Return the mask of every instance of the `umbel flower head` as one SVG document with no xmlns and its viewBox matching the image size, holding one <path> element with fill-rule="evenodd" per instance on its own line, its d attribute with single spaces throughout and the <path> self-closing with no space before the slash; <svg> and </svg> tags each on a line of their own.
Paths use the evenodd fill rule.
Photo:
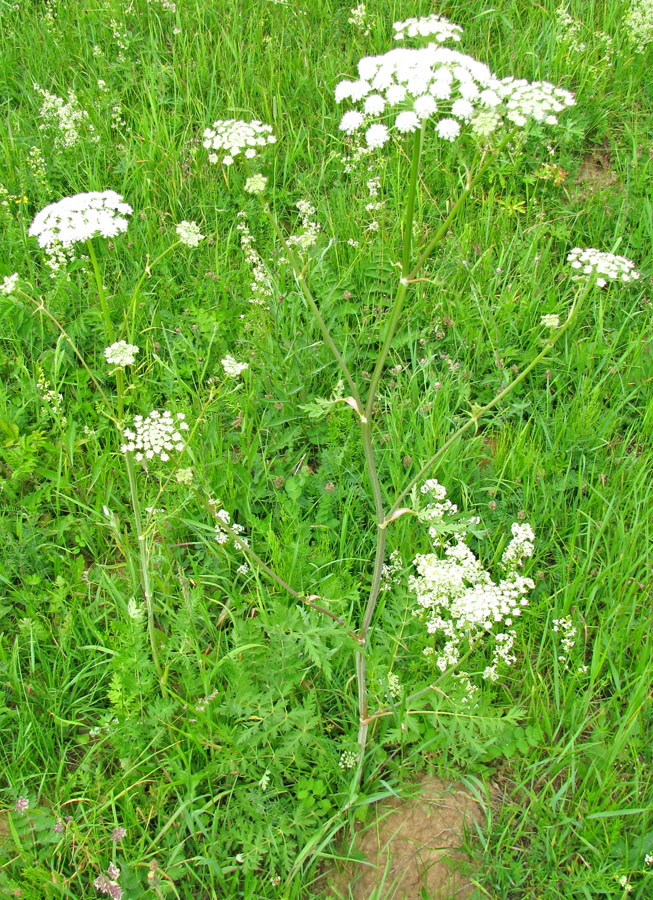
<svg viewBox="0 0 653 900">
<path fill-rule="evenodd" d="M 393 23 L 394 39 L 398 41 L 407 38 L 428 38 L 439 43 L 449 40 L 460 41 L 463 30 L 460 26 L 450 22 L 445 18 L 435 15 L 420 17 L 413 17 Z"/>
<path fill-rule="evenodd" d="M 440 138 L 452 141 L 460 134 L 463 124 L 471 122 L 473 128 L 477 116 L 482 118 L 481 129 L 485 135 L 499 125 L 503 117 L 517 125 L 524 125 L 529 118 L 550 124 L 557 123 L 556 114 L 575 102 L 572 94 L 545 82 L 530 83 L 510 78 L 499 80 L 486 65 L 465 54 L 433 44 L 417 49 L 394 49 L 385 54 L 362 58 L 358 64 L 359 79 L 355 81 L 343 80 L 335 88 L 336 103 L 348 100 L 356 107 L 343 114 L 339 128 L 347 134 L 352 134 L 364 128 L 367 145 L 372 148 L 382 146 L 389 140 L 391 128 L 400 133 L 414 132 L 428 119 L 434 120 L 436 132 Z"/>
<path fill-rule="evenodd" d="M 185 448 L 184 440 L 180 432 L 189 430 L 183 413 L 173 414 L 166 410 L 162 413 L 154 409 L 146 418 L 140 415 L 135 416 L 133 429 L 123 428 L 123 437 L 125 441 L 120 448 L 123 453 L 132 452 L 136 461 L 149 460 L 157 457 L 162 461 L 166 462 L 170 458 L 169 453 L 175 450 L 180 452 Z"/>
<path fill-rule="evenodd" d="M 104 353 L 107 364 L 122 367 L 134 364 L 136 355 L 139 351 L 139 346 L 128 344 L 125 340 L 120 340 L 105 348 Z"/>
<path fill-rule="evenodd" d="M 634 263 L 625 257 L 591 248 L 574 248 L 568 255 L 567 260 L 579 276 L 589 277 L 594 274 L 598 276 L 595 283 L 602 288 L 607 284 L 608 280 L 626 282 L 636 280 L 640 277 L 638 272 L 634 270 Z"/>
<path fill-rule="evenodd" d="M 126 217 L 132 213 L 132 208 L 123 199 L 121 195 L 111 190 L 101 192 L 87 192 L 64 198 L 42 209 L 35 217 L 28 232 L 30 236 L 36 237 L 40 246 L 46 249 L 57 247 L 69 248 L 76 243 L 85 241 L 97 236 L 111 238 L 126 230 L 128 223 Z"/>
<path fill-rule="evenodd" d="M 276 137 L 272 132 L 272 128 L 258 120 L 247 122 L 240 120 L 229 119 L 215 121 L 212 126 L 204 131 L 203 138 L 203 146 L 210 151 L 209 162 L 216 163 L 220 160 L 217 151 L 223 152 L 222 164 L 226 166 L 233 164 L 234 158 L 242 152 L 247 159 L 253 159 L 262 147 L 276 142 Z"/>
<path fill-rule="evenodd" d="M 198 225 L 193 221 L 188 221 L 184 220 L 177 225 L 176 230 L 177 235 L 182 244 L 189 247 L 197 247 L 204 237 L 201 233 Z"/>
</svg>

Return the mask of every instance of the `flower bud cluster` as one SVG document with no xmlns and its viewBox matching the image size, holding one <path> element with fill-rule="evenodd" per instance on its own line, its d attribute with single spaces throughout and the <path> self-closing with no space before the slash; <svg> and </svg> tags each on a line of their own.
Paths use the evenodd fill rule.
<svg viewBox="0 0 653 900">
<path fill-rule="evenodd" d="M 123 367 L 129 365 L 133 365 L 136 355 L 139 351 L 139 347 L 128 343 L 123 340 L 115 342 L 104 350 L 105 358 L 108 364 Z"/>
<path fill-rule="evenodd" d="M 597 275 L 596 284 L 601 287 L 605 286 L 608 280 L 626 282 L 636 280 L 641 276 L 635 271 L 633 262 L 625 257 L 605 252 L 592 248 L 574 248 L 568 255 L 567 260 L 578 275 L 590 276 Z"/>
<path fill-rule="evenodd" d="M 247 215 L 242 211 L 238 213 L 236 227 L 240 234 L 240 243 L 246 259 L 252 270 L 253 280 L 250 284 L 252 294 L 249 301 L 252 305 L 267 306 L 268 301 L 272 294 L 269 278 L 262 259 L 254 247 L 254 240 L 248 226 Z"/>
<path fill-rule="evenodd" d="M 187 431 L 189 427 L 182 412 L 174 415 L 166 410 L 162 413 L 154 409 L 146 418 L 140 415 L 135 416 L 133 429 L 124 428 L 122 434 L 125 442 L 120 447 L 122 453 L 132 452 L 136 461 L 150 460 L 157 456 L 163 462 L 170 460 L 169 452 L 175 451 L 182 452 L 185 445 L 181 432 Z"/>
<path fill-rule="evenodd" d="M 225 167 L 233 164 L 234 158 L 243 152 L 246 159 L 254 158 L 262 147 L 276 142 L 276 137 L 272 132 L 272 127 L 257 120 L 247 122 L 240 120 L 229 119 L 215 121 L 210 128 L 205 129 L 203 136 L 203 146 L 210 151 L 208 159 L 211 163 L 218 163 L 219 155 L 214 151 L 223 151 L 222 163 Z"/>
</svg>

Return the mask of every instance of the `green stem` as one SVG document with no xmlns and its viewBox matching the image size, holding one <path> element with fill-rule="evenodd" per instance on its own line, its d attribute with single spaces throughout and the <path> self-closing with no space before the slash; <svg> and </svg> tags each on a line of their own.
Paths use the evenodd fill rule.
<svg viewBox="0 0 653 900">
<path fill-rule="evenodd" d="M 153 660 L 160 685 L 163 685 L 163 673 L 159 658 L 156 640 L 156 632 L 152 599 L 152 590 L 149 569 L 149 562 L 146 544 L 147 540 L 142 528 L 142 523 L 136 479 L 135 474 L 133 456 L 130 451 L 125 454 L 132 507 L 136 529 L 136 535 L 139 548 L 140 568 L 142 587 L 147 612 L 148 634 Z"/>
<path fill-rule="evenodd" d="M 110 318 L 105 295 L 102 277 L 93 245 L 92 240 L 88 239 L 86 243 L 94 272 L 103 317 L 109 343 L 114 343 L 114 330 Z"/>
<path fill-rule="evenodd" d="M 475 409 L 469 421 L 455 432 L 418 472 L 409 482 L 396 499 L 385 520 L 384 525 L 390 524 L 394 515 L 399 509 L 403 501 L 435 464 L 457 440 L 473 427 L 477 427 L 479 420 L 488 412 L 495 407 L 518 386 L 541 361 L 569 328 L 577 310 L 584 300 L 594 282 L 588 281 L 584 291 L 580 292 L 575 298 L 570 311 L 564 323 L 547 341 L 543 349 L 518 376 L 488 403 L 484 406 Z"/>
<path fill-rule="evenodd" d="M 124 317 L 124 321 L 121 330 L 121 336 L 129 321 L 128 331 L 129 341 L 133 341 L 134 337 L 134 325 L 136 302 L 141 288 L 146 278 L 150 277 L 152 269 L 163 258 L 183 242 L 176 241 L 155 258 L 151 263 L 147 262 L 144 270 L 137 283 L 129 303 L 129 305 Z"/>
<path fill-rule="evenodd" d="M 284 249 L 285 254 L 291 265 L 296 279 L 306 301 L 311 309 L 326 342 L 337 362 L 350 389 L 358 407 L 359 415 L 362 415 L 362 402 L 357 388 L 349 369 L 339 351 L 320 313 L 319 309 L 305 278 L 304 272 L 271 211 L 266 201 L 262 200 L 262 207 Z"/>
</svg>

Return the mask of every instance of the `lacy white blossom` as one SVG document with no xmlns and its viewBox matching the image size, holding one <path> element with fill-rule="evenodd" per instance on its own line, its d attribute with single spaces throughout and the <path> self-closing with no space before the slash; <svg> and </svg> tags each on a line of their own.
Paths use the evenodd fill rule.
<svg viewBox="0 0 653 900">
<path fill-rule="evenodd" d="M 55 145 L 57 149 L 74 147 L 85 135 L 93 141 L 97 142 L 99 138 L 89 120 L 88 113 L 81 108 L 73 91 L 69 90 L 67 102 L 34 84 L 35 89 L 40 93 L 43 99 L 40 111 L 41 123 L 40 128 L 44 130 L 54 132 Z"/>
<path fill-rule="evenodd" d="M 204 131 L 203 140 L 203 146 L 210 151 L 209 161 L 217 162 L 219 157 L 215 151 L 223 151 L 222 164 L 226 166 L 233 164 L 234 158 L 242 152 L 247 159 L 253 159 L 262 147 L 277 142 L 271 126 L 264 124 L 258 120 L 247 122 L 240 120 L 229 119 L 215 121 L 212 126 Z"/>
<path fill-rule="evenodd" d="M 371 33 L 371 28 L 367 21 L 366 3 L 362 2 L 358 6 L 351 9 L 348 23 L 353 25 L 358 28 L 363 36 L 369 36 Z"/>
<path fill-rule="evenodd" d="M 240 234 L 241 247 L 246 259 L 252 270 L 253 280 L 250 284 L 252 293 L 249 299 L 250 304 L 260 306 L 266 306 L 272 294 L 272 290 L 269 277 L 262 259 L 254 245 L 254 239 L 248 226 L 247 217 L 245 211 L 240 211 L 237 216 L 237 223 L 236 227 Z"/>
<path fill-rule="evenodd" d="M 548 328 L 555 329 L 560 326 L 560 316 L 556 314 L 545 314 L 541 316 L 541 325 Z"/>
<path fill-rule="evenodd" d="M 260 173 L 256 173 L 245 181 L 244 190 L 248 193 L 255 195 L 261 195 L 265 190 L 268 182 L 268 178 Z"/>
<path fill-rule="evenodd" d="M 510 630 L 528 602 L 527 593 L 534 589 L 534 582 L 518 572 L 524 560 L 533 553 L 533 532 L 530 526 L 515 523 L 512 528 L 513 538 L 502 557 L 503 578 L 496 583 L 465 542 L 465 534 L 458 534 L 454 540 L 444 540 L 434 527 L 430 530 L 434 543 L 434 552 L 416 555 L 414 562 L 417 573 L 409 577 L 409 589 L 415 593 L 418 607 L 415 613 L 424 620 L 428 632 L 434 636 L 438 647 L 428 649 L 438 668 L 443 672 L 456 665 L 467 648 L 482 647 L 489 641 L 494 640 L 492 663 L 485 668 L 484 679 L 496 680 L 499 664 L 510 665 L 514 660 L 512 649 L 514 638 L 513 631 L 501 631 L 494 636 L 494 630 L 501 625 Z M 422 487 L 421 491 L 435 501 L 430 506 L 434 524 L 457 507 L 446 499 L 446 491 L 437 481 L 431 480 Z"/>
<path fill-rule="evenodd" d="M 639 273 L 635 271 L 633 262 L 625 257 L 605 252 L 592 248 L 574 248 L 568 255 L 567 260 L 578 275 L 590 276 L 597 275 L 596 282 L 600 287 L 606 286 L 608 280 L 626 282 L 640 278 Z"/>
<path fill-rule="evenodd" d="M 189 429 L 183 413 L 173 414 L 166 410 L 162 413 L 154 409 L 146 418 L 140 415 L 135 416 L 133 429 L 124 428 L 122 434 L 124 441 L 120 448 L 123 453 L 132 452 L 136 461 L 150 460 L 156 457 L 165 462 L 170 458 L 169 454 L 174 451 L 182 452 L 185 445 L 181 432 Z"/>
<path fill-rule="evenodd" d="M 624 32 L 632 41 L 637 52 L 642 53 L 644 52 L 648 43 L 653 42 L 653 0 L 633 0 L 629 9 L 624 19 Z"/>
<path fill-rule="evenodd" d="M 233 378 L 239 377 L 241 373 L 249 368 L 249 364 L 238 362 L 231 356 L 227 355 L 221 362 L 225 372 L 229 376 Z"/>
<path fill-rule="evenodd" d="M 287 240 L 288 246 L 297 246 L 303 253 L 316 243 L 321 228 L 320 224 L 312 218 L 316 211 L 314 206 L 307 200 L 299 200 L 296 205 L 301 217 L 301 231 L 297 234 L 291 235 Z"/>
<path fill-rule="evenodd" d="M 231 521 L 229 513 L 223 508 L 219 508 L 218 503 L 212 503 L 214 517 L 216 521 L 215 528 L 215 539 L 219 544 L 224 545 L 233 539 L 234 535 L 238 536 L 241 543 L 248 547 L 248 541 L 244 536 L 244 527 L 237 523 Z"/>
<path fill-rule="evenodd" d="M 105 348 L 104 353 L 106 360 L 108 364 L 123 367 L 134 364 L 136 355 L 139 351 L 139 347 L 128 343 L 124 340 L 120 340 Z"/>
<path fill-rule="evenodd" d="M 449 22 L 446 18 L 434 15 L 417 18 L 413 17 L 393 23 L 393 28 L 395 32 L 395 40 L 403 40 L 407 37 L 411 38 L 420 37 L 428 38 L 439 43 L 449 40 L 460 41 L 463 30 L 459 25 Z"/>
<path fill-rule="evenodd" d="M 200 232 L 199 227 L 194 221 L 188 221 L 184 220 L 176 226 L 176 232 L 181 242 L 188 247 L 197 247 L 204 237 Z"/>
<path fill-rule="evenodd" d="M 506 118 L 514 124 L 520 126 L 524 126 L 529 118 L 550 125 L 554 125 L 558 123 L 557 113 L 575 104 L 575 99 L 572 93 L 545 81 L 534 82 L 530 83 L 524 79 L 515 79 L 511 77 L 503 79 L 497 87 L 498 94 L 503 98 L 506 109 Z"/>
<path fill-rule="evenodd" d="M 526 523 L 522 525 L 514 522 L 511 528 L 513 537 L 511 541 L 504 551 L 501 560 L 501 564 L 503 568 L 509 571 L 514 571 L 523 564 L 524 559 L 532 557 L 534 550 L 534 533 L 532 527 Z"/>
<path fill-rule="evenodd" d="M 2 282 L 0 286 L 0 293 L 6 295 L 10 295 L 14 290 L 16 286 L 18 279 L 18 272 L 13 274 L 5 277 Z"/>
<path fill-rule="evenodd" d="M 28 234 L 37 238 L 39 245 L 45 249 L 60 247 L 67 248 L 78 242 L 82 242 L 97 236 L 111 238 L 126 230 L 128 223 L 125 217 L 132 213 L 132 209 L 117 192 L 109 191 L 83 193 L 64 198 L 46 207 L 36 215 L 30 227 Z"/>
<path fill-rule="evenodd" d="M 522 79 L 498 79 L 486 65 L 460 52 L 431 43 L 426 47 L 415 49 L 396 49 L 382 55 L 362 58 L 358 64 L 358 79 L 338 82 L 335 91 L 336 102 L 350 101 L 356 107 L 344 113 L 339 128 L 350 136 L 364 128 L 369 146 L 380 147 L 389 139 L 393 126 L 400 134 L 415 131 L 423 122 L 433 119 L 437 135 L 445 140 L 454 141 L 465 125 L 471 121 L 477 134 L 489 134 L 503 118 L 514 124 L 523 125 L 530 119 L 549 124 L 557 123 L 557 114 L 575 102 L 572 94 L 545 82 L 530 83 Z M 385 121 L 374 123 L 374 119 L 382 116 Z M 480 116 L 491 111 L 493 116 Z"/>
</svg>

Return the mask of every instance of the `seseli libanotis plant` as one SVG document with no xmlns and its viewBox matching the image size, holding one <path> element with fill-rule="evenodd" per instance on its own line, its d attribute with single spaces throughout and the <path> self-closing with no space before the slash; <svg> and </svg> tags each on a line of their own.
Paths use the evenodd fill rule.
<svg viewBox="0 0 653 900">
<path fill-rule="evenodd" d="M 441 43 L 461 40 L 462 29 L 437 15 L 394 23 L 395 39 L 428 41 L 427 46 L 395 48 L 384 54 L 360 59 L 357 78 L 341 80 L 334 89 L 337 104 L 347 104 L 338 128 L 353 139 L 359 154 L 370 155 L 404 143 L 410 162 L 402 211 L 403 235 L 396 291 L 384 328 L 380 349 L 365 392 L 325 321 L 310 285 L 310 266 L 297 242 L 288 238 L 266 199 L 270 189 L 268 177 L 250 167 L 262 147 L 274 142 L 270 127 L 261 124 L 221 120 L 205 131 L 204 140 L 211 162 L 230 166 L 240 157 L 246 169 L 245 192 L 256 196 L 279 241 L 301 293 L 340 370 L 342 390 L 335 391 L 332 402 L 344 401 L 356 414 L 366 465 L 366 473 L 373 502 L 376 544 L 367 598 L 358 624 L 342 623 L 356 640 L 355 665 L 359 713 L 357 775 L 360 781 L 370 722 L 393 711 L 389 708 L 369 711 L 366 652 L 384 579 L 395 563 L 386 564 L 386 530 L 401 517 L 410 513 L 429 525 L 435 552 L 415 558 L 416 572 L 409 583 L 417 598 L 418 611 L 439 646 L 431 652 L 439 671 L 455 670 L 479 642 L 492 635 L 491 663 L 482 674 L 485 679 L 497 680 L 499 666 L 513 663 L 514 625 L 534 583 L 521 572 L 524 561 L 532 554 L 534 535 L 528 523 L 513 525 L 513 538 L 500 561 L 501 579 L 496 584 L 466 544 L 466 527 L 447 525 L 446 491 L 431 476 L 440 458 L 527 377 L 571 326 L 580 304 L 591 289 L 621 275 L 623 281 L 635 276 L 632 266 L 609 254 L 575 249 L 570 255 L 571 273 L 580 276 L 568 314 L 550 313 L 542 317 L 544 347 L 512 381 L 483 407 L 473 403 L 468 421 L 447 439 L 391 501 L 385 501 L 374 450 L 376 398 L 391 344 L 403 315 L 406 299 L 437 246 L 443 241 L 481 177 L 509 145 L 519 130 L 533 125 L 552 127 L 575 100 L 570 92 L 546 82 L 496 76 L 487 65 Z M 425 135 L 429 129 L 445 142 L 454 143 L 467 132 L 475 149 L 460 191 L 437 229 L 420 247 L 413 248 L 414 221 Z M 222 510 L 216 538 L 224 544 L 230 537 L 263 570 L 294 597 L 340 621 L 336 616 L 319 606 L 319 596 L 303 597 L 268 567 L 230 525 L 229 514 Z M 263 268 L 247 231 L 246 252 L 254 259 L 255 294 L 265 294 Z M 459 668 L 458 676 L 469 685 L 469 697 L 474 689 L 466 672 Z M 406 699 L 409 703 L 429 687 Z M 347 767 L 353 766 L 352 755 L 347 755 Z"/>
</svg>

